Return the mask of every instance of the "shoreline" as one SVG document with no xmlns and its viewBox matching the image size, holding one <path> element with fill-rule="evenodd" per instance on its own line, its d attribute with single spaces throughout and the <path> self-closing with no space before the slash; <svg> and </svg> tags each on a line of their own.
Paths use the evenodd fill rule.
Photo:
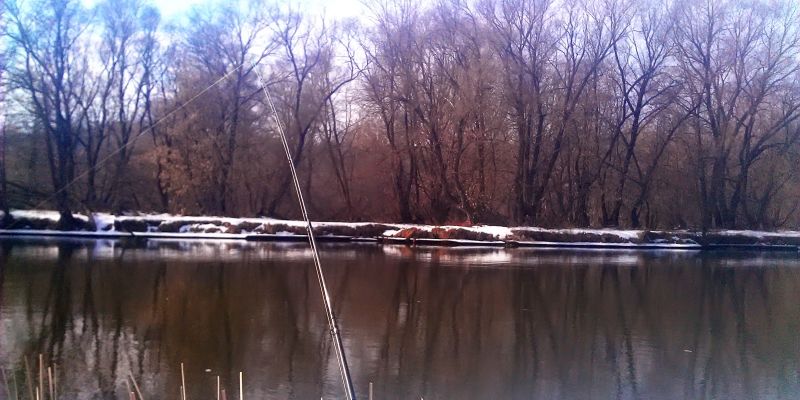
<svg viewBox="0 0 800 400">
<path fill-rule="evenodd" d="M 513 227 L 482 225 L 470 226 L 447 226 L 365 222 L 355 223 L 332 222 L 312 222 L 316 239 L 320 242 L 366 242 L 379 244 L 460 247 L 516 247 L 539 248 L 655 250 L 742 250 L 800 252 L 800 231 L 775 232 L 744 230 L 720 230 L 703 232 L 688 230 L 630 230 L 574 228 L 552 229 L 533 227 Z M 9 229 L 0 229 L 0 237 L 80 237 L 90 239 L 132 239 L 237 240 L 271 242 L 296 242 L 307 241 L 304 221 L 280 220 L 268 218 L 238 218 L 203 216 L 181 216 L 165 214 L 117 215 L 94 212 L 91 216 L 74 214 L 83 229 L 65 231 L 54 229 L 58 222 L 58 212 L 42 210 L 15 210 L 11 212 L 13 221 Z"/>
</svg>

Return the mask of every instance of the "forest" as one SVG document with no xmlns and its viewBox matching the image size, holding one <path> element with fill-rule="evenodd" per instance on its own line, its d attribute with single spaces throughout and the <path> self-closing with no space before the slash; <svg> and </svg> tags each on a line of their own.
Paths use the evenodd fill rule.
<svg viewBox="0 0 800 400">
<path fill-rule="evenodd" d="M 301 5 L 258 1 L 206 3 L 168 20 L 148 0 L 102 0 L 90 6 L 79 0 L 4 0 L 0 25 L 0 209 L 57 209 L 66 228 L 73 213 L 95 211 L 119 213 L 158 212 L 192 215 L 299 217 L 288 166 L 263 86 L 267 88 L 287 136 L 313 219 L 322 220 L 524 225 L 554 227 L 619 227 L 661 229 L 789 229 L 800 227 L 800 7 L 795 0 L 460 0 L 387 0 L 366 4 L 360 18 L 337 19 Z"/>
</svg>

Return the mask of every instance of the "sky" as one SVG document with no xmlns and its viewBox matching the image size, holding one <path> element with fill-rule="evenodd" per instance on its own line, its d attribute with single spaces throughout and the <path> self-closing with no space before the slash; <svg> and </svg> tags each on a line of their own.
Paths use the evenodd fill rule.
<svg viewBox="0 0 800 400">
<path fill-rule="evenodd" d="M 337 18 L 357 17 L 365 12 L 365 7 L 362 3 L 362 0 L 291 0 L 291 4 L 306 11 L 318 11 L 328 17 L 339 19 Z M 150 0 L 161 12 L 163 19 L 168 20 L 178 16 L 187 11 L 196 5 L 200 5 L 209 2 L 209 0 Z M 90 6 L 97 3 L 97 0 L 83 0 L 84 4 Z"/>
</svg>

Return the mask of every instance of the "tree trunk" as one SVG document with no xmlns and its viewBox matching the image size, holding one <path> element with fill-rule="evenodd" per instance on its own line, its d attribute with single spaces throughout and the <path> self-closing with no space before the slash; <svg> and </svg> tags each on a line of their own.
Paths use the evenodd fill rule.
<svg viewBox="0 0 800 400">
<path fill-rule="evenodd" d="M 9 194 L 8 190 L 6 170 L 6 146 L 5 125 L 3 116 L 0 116 L 0 209 L 3 213 L 3 217 L 0 221 L 0 227 L 6 227 L 11 223 L 12 219 L 10 212 L 10 203 L 8 199 Z"/>
</svg>

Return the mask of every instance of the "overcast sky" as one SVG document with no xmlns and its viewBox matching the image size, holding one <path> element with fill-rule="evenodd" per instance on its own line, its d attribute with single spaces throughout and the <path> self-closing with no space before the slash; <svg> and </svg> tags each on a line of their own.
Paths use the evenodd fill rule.
<svg viewBox="0 0 800 400">
<path fill-rule="evenodd" d="M 365 8 L 360 0 L 292 0 L 291 3 L 306 11 L 318 12 L 332 18 L 353 17 L 358 16 L 364 12 Z M 185 12 L 195 5 L 203 4 L 209 2 L 209 0 L 151 0 L 160 10 L 164 19 L 168 20 Z M 96 4 L 98 0 L 83 0 L 85 4 L 90 5 Z"/>
</svg>

